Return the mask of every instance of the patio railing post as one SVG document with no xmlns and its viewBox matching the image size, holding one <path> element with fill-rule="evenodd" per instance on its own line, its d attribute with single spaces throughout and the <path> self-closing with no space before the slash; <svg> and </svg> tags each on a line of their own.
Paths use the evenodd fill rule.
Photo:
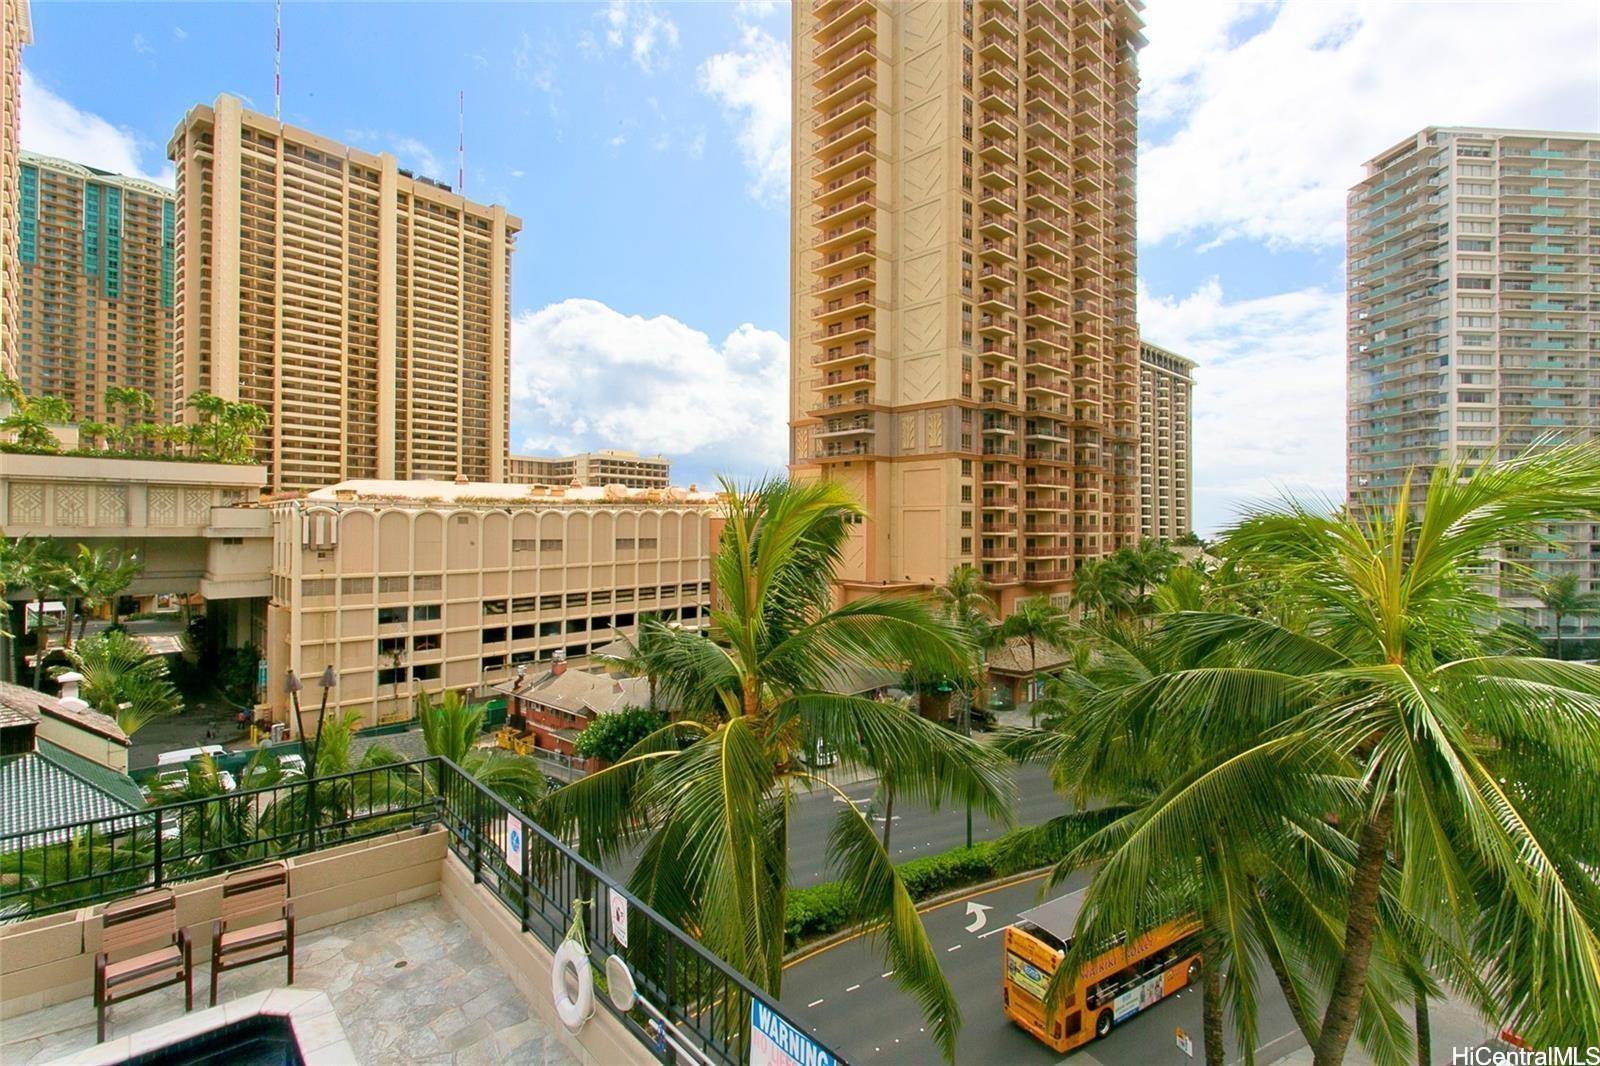
<svg viewBox="0 0 1600 1066">
<path fill-rule="evenodd" d="M 481 883 L 481 855 L 484 830 L 482 811 L 482 794 L 481 789 L 474 787 L 471 792 L 473 801 L 472 806 L 473 869 L 474 883 Z"/>
<path fill-rule="evenodd" d="M 154 816 L 153 877 L 154 886 L 158 887 L 163 884 L 163 828 L 160 814 L 158 810 Z"/>
</svg>

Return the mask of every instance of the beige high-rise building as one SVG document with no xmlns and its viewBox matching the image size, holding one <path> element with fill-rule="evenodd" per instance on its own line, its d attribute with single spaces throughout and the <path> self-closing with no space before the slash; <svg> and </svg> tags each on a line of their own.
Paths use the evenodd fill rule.
<svg viewBox="0 0 1600 1066">
<path fill-rule="evenodd" d="M 948 3 L 885 3 L 878 0 L 803 0 L 794 4 L 791 465 L 794 476 L 835 478 L 852 487 L 871 514 L 856 530 L 843 570 L 843 595 L 940 583 L 958 563 L 978 565 L 1007 608 L 1023 595 L 1067 595 L 1076 565 L 1137 540 L 1138 365 L 1135 296 L 1134 195 L 1136 52 L 1142 43 L 1139 0 L 966 0 Z"/>
<path fill-rule="evenodd" d="M 1140 339 L 1140 411 L 1139 426 L 1140 538 L 1172 542 L 1192 532 L 1192 468 L 1191 463 L 1192 375 L 1196 362 Z"/>
<path fill-rule="evenodd" d="M 18 251 L 20 236 L 20 176 L 21 48 L 32 41 L 29 2 L 25 0 L 0 0 L 0 75 L 0 370 L 13 379 L 17 373 L 20 332 L 18 318 L 20 311 L 20 269 Z"/>
<path fill-rule="evenodd" d="M 586 487 L 619 484 L 629 488 L 667 488 L 670 484 L 670 461 L 661 456 L 642 456 L 633 452 L 617 450 L 603 450 L 596 452 L 558 457 L 508 455 L 505 480 L 512 483 L 564 486 L 574 483 Z"/>
<path fill-rule="evenodd" d="M 253 402 L 272 412 L 272 424 L 257 446 L 273 490 L 311 489 L 351 478 L 435 478 L 498 481 L 503 478 L 509 428 L 509 287 L 514 239 L 522 224 L 502 207 L 473 203 L 442 184 L 400 169 L 392 155 L 368 153 L 246 110 L 233 97 L 220 96 L 214 106 L 197 106 L 186 115 L 167 147 L 177 169 L 177 386 L 180 396 L 201 388 L 226 398 Z"/>
<path fill-rule="evenodd" d="M 142 417 L 166 421 L 173 415 L 174 195 L 172 190 L 141 179 L 119 176 L 71 162 L 23 152 L 20 170 L 20 237 L 18 251 L 21 297 L 18 377 L 26 394 L 58 396 L 69 401 L 78 420 L 121 422 L 127 411 L 107 409 L 105 394 L 110 387 L 135 388 L 147 394 L 155 406 Z"/>
</svg>

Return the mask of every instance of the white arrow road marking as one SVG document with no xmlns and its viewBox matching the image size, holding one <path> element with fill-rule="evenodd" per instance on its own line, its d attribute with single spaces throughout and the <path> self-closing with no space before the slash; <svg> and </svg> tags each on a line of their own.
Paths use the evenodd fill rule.
<svg viewBox="0 0 1600 1066">
<path fill-rule="evenodd" d="M 964 928 L 969 932 L 976 932 L 985 926 L 987 919 L 987 911 L 993 909 L 991 905 L 984 905 L 970 900 L 966 905 L 966 914 L 974 920 Z"/>
</svg>

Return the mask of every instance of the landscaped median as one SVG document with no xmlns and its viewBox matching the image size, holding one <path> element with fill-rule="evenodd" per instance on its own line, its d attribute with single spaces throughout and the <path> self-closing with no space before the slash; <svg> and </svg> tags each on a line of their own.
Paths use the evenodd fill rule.
<svg viewBox="0 0 1600 1066">
<path fill-rule="evenodd" d="M 1053 865 L 1061 856 L 1060 844 L 1034 827 L 1020 828 L 993 840 L 911 860 L 896 866 L 914 901 L 922 902 L 949 891 Z M 837 881 L 789 891 L 786 903 L 786 943 L 790 950 L 853 926 L 858 918 L 852 909 L 855 899 L 849 888 Z"/>
</svg>

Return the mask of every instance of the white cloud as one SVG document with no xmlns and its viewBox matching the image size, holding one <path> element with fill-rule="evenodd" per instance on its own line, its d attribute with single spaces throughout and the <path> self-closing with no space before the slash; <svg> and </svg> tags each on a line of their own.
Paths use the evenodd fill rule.
<svg viewBox="0 0 1600 1066">
<path fill-rule="evenodd" d="M 624 314 L 596 300 L 569 299 L 514 317 L 512 339 L 513 439 L 521 451 L 563 453 L 610 447 L 665 454 L 676 462 L 681 480 L 703 480 L 713 471 L 748 477 L 781 468 L 787 460 L 787 340 L 775 333 L 744 323 L 717 345 L 705 334 L 666 314 L 650 318 Z"/>
<path fill-rule="evenodd" d="M 1197 361 L 1191 451 L 1195 478 L 1195 526 L 1208 533 L 1230 520 L 1239 504 L 1274 498 L 1286 492 L 1342 499 L 1344 492 L 1345 325 L 1343 293 L 1314 288 L 1230 301 L 1215 277 L 1182 299 L 1153 296 L 1140 285 L 1140 330 L 1144 338 Z"/>
<path fill-rule="evenodd" d="M 1590 2 L 1531 5 L 1519 3 L 1397 3 L 1390 0 L 1331 0 L 1266 7 L 1238 2 L 1198 3 L 1193 0 L 1151 0 L 1146 15 L 1150 45 L 1141 55 L 1141 121 L 1159 141 L 1143 145 L 1139 163 L 1139 222 L 1141 239 L 1261 240 L 1274 245 L 1337 247 L 1344 237 L 1344 193 L 1360 176 L 1360 163 L 1427 125 L 1533 126 L 1591 130 L 1600 127 L 1600 82 L 1593 49 L 1600 34 L 1600 9 Z M 1513 41 L 1526 62 L 1484 62 L 1484 41 Z"/>
<path fill-rule="evenodd" d="M 141 33 L 134 33 L 131 44 L 134 53 L 141 55 L 147 55 L 154 54 L 155 50 L 144 35 Z"/>
<path fill-rule="evenodd" d="M 423 176 L 442 180 L 446 174 L 440 161 L 425 143 L 414 137 L 391 137 L 389 141 L 390 147 L 401 165 Z"/>
<path fill-rule="evenodd" d="M 742 25 L 738 49 L 709 56 L 699 67 L 699 87 L 721 105 L 729 122 L 734 126 L 739 149 L 752 178 L 749 193 L 759 201 L 770 204 L 786 204 L 790 189 L 791 86 L 790 79 L 790 46 L 755 25 Z"/>
<path fill-rule="evenodd" d="M 758 19 L 767 17 L 775 12 L 780 5 L 776 0 L 738 0 L 738 11 L 740 15 Z"/>
<path fill-rule="evenodd" d="M 627 47 L 635 63 L 647 74 L 652 74 L 661 60 L 660 51 L 678 48 L 679 30 L 671 19 L 657 12 L 652 0 L 611 0 L 598 16 L 605 27 L 605 43 L 611 50 Z"/>
<path fill-rule="evenodd" d="M 96 114 L 79 109 L 43 85 L 24 67 L 21 96 L 21 145 L 28 150 L 65 159 L 120 174 L 145 178 L 169 186 L 173 184 L 173 169 L 161 156 L 160 147 L 151 144 L 132 130 L 118 127 Z M 147 154 L 154 159 L 154 168 L 144 165 Z"/>
<path fill-rule="evenodd" d="M 188 32 L 181 26 L 173 26 L 173 36 L 179 41 L 186 41 L 189 36 Z"/>
</svg>

